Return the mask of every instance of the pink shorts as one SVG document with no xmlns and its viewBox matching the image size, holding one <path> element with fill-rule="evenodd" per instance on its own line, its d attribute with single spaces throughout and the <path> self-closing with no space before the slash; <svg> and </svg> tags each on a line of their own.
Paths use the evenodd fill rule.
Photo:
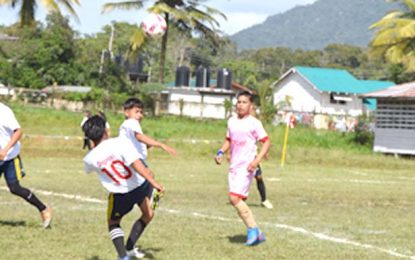
<svg viewBox="0 0 415 260">
<path fill-rule="evenodd" d="M 228 175 L 229 190 L 229 194 L 232 195 L 239 197 L 243 199 L 247 198 L 249 193 L 249 189 L 252 181 L 254 177 L 254 172 L 248 172 L 247 167 L 243 167 L 236 169 L 231 170 Z"/>
</svg>

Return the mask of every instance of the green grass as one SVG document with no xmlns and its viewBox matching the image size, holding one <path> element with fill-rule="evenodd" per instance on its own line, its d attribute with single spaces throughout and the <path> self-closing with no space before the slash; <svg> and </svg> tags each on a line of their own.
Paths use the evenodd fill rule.
<svg viewBox="0 0 415 260">
<path fill-rule="evenodd" d="M 223 138 L 225 123 L 221 121 L 199 121 L 166 117 L 156 119 L 151 117 L 145 121 L 146 131 L 165 139 L 178 149 L 178 157 L 172 158 L 158 150 L 150 150 L 149 162 L 157 177 L 167 190 L 154 219 L 139 241 L 139 245 L 146 253 L 148 258 L 161 259 L 393 259 L 398 258 L 380 250 L 390 250 L 408 256 L 415 256 L 415 222 L 415 186 L 414 161 L 375 154 L 363 149 L 351 147 L 346 137 L 329 132 L 314 132 L 308 129 L 295 129 L 289 134 L 293 138 L 288 150 L 287 163 L 283 169 L 279 167 L 281 129 L 268 126 L 273 140 L 273 150 L 268 161 L 263 162 L 263 170 L 269 199 L 273 202 L 275 209 L 269 210 L 259 207 L 259 194 L 253 184 L 248 202 L 260 226 L 267 236 L 267 242 L 257 247 L 248 248 L 243 245 L 246 230 L 227 200 L 227 166 L 215 166 L 212 156 Z M 36 136 L 23 139 L 22 158 L 28 175 L 21 184 L 33 188 L 40 198 L 52 205 L 54 212 L 54 221 L 52 230 L 42 230 L 39 216 L 35 209 L 3 189 L 0 189 L 0 245 L 1 259 L 116 259 L 115 251 L 108 237 L 106 225 L 106 204 L 89 202 L 63 197 L 58 194 L 74 194 L 106 201 L 106 193 L 96 176 L 83 173 L 82 157 L 86 152 L 81 150 L 82 140 Z M 38 135 L 79 135 L 79 121 L 83 115 L 62 111 L 54 111 L 38 108 L 30 108 L 33 116 L 27 113 L 29 108 L 16 105 L 17 115 L 26 133 Z M 312 235 L 294 231 L 295 227 L 309 231 L 374 247 L 369 248 L 319 239 Z M 127 216 L 122 225 L 126 233 L 139 213 L 136 209 Z M 122 115 L 109 115 L 110 123 L 115 126 L 122 121 Z M 193 144 L 180 139 L 197 139 L 220 140 Z M 313 135 L 326 140 L 311 140 Z M 340 143 L 327 146 L 328 140 Z M 41 191 L 53 191 L 55 195 L 45 194 Z"/>
</svg>

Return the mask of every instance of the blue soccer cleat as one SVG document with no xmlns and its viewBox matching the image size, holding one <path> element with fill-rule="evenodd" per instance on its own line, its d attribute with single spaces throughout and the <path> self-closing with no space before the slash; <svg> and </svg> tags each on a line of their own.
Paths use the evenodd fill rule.
<svg viewBox="0 0 415 260">
<path fill-rule="evenodd" d="M 257 238 L 257 240 L 255 244 L 258 244 L 266 241 L 265 235 L 261 232 L 260 232 Z"/>
<path fill-rule="evenodd" d="M 250 246 L 252 246 L 256 244 L 259 236 L 259 230 L 256 226 L 256 228 L 248 228 L 247 235 L 247 240 L 245 244 L 245 245 Z"/>
</svg>

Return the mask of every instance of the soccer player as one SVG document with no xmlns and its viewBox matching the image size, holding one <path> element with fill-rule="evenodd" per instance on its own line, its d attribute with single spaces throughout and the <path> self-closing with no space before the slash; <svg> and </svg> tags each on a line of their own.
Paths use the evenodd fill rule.
<svg viewBox="0 0 415 260">
<path fill-rule="evenodd" d="M 118 258 L 123 260 L 128 259 L 132 256 L 138 258 L 144 257 L 144 254 L 134 247 L 137 241 L 154 216 L 150 203 L 153 187 L 160 192 L 164 192 L 164 187 L 155 181 L 152 173 L 146 166 L 140 155 L 133 146 L 131 142 L 125 138 L 120 137 L 108 139 L 108 135 L 105 129 L 105 122 L 100 116 L 93 116 L 84 123 L 84 130 L 88 138 L 92 140 L 94 147 L 84 158 L 85 169 L 87 173 L 92 172 L 98 173 L 99 178 L 103 186 L 109 191 L 108 208 L 108 222 L 109 234 L 117 252 Z M 124 245 L 124 233 L 120 225 L 123 216 L 130 212 L 136 203 L 139 207 L 142 214 L 140 218 L 136 220 L 132 228 L 126 243 Z"/>
<path fill-rule="evenodd" d="M 177 155 L 175 149 L 170 147 L 167 145 L 157 141 L 148 136 L 143 133 L 140 123 L 144 116 L 144 105 L 139 99 L 135 98 L 130 98 L 125 101 L 123 105 L 125 120 L 121 125 L 119 129 L 119 136 L 129 139 L 133 144 L 137 151 L 142 157 L 142 161 L 143 159 L 145 164 L 148 154 L 147 147 L 157 147 L 162 149 L 173 156 Z M 158 207 L 159 199 L 163 195 L 155 191 L 153 194 L 152 207 L 154 209 Z"/>
<path fill-rule="evenodd" d="M 0 113 L 1 117 L 0 122 L 0 178 L 3 173 L 8 187 L 11 193 L 24 199 L 29 203 L 37 208 L 43 221 L 43 227 L 47 228 L 51 227 L 52 215 L 52 209 L 40 201 L 34 193 L 26 188 L 21 186 L 20 182 L 25 175 L 25 172 L 22 165 L 22 161 L 19 155 L 21 146 L 19 141 L 22 136 L 22 130 L 12 110 L 7 106 L 0 102 Z"/>
<path fill-rule="evenodd" d="M 142 155 L 142 159 L 145 161 L 147 158 L 148 153 L 147 151 L 147 147 L 157 147 L 162 149 L 173 156 L 177 155 L 175 149 L 165 144 L 155 140 L 148 136 L 144 134 L 141 127 L 140 122 L 144 116 L 144 108 L 143 104 L 139 99 L 135 98 L 130 98 L 126 100 L 123 106 L 125 117 L 125 121 L 121 125 L 119 129 L 119 137 L 125 137 L 131 141 L 138 152 Z"/>
<path fill-rule="evenodd" d="M 226 138 L 223 144 L 216 154 L 215 161 L 219 166 L 222 161 L 222 157 L 229 148 L 231 153 L 229 172 L 228 176 L 229 190 L 229 198 L 230 202 L 235 208 L 239 216 L 243 221 L 247 228 L 247 238 L 246 245 L 251 246 L 265 241 L 265 237 L 259 229 L 256 223 L 252 212 L 245 202 L 248 196 L 250 185 L 254 177 L 255 171 L 263 158 L 267 153 L 270 147 L 270 141 L 266 132 L 261 122 L 250 114 L 253 103 L 252 94 L 245 91 L 238 94 L 236 108 L 236 116 L 232 117 L 228 120 L 228 124 Z M 263 144 L 258 154 L 256 152 L 257 148 L 255 144 L 259 141 Z"/>
</svg>

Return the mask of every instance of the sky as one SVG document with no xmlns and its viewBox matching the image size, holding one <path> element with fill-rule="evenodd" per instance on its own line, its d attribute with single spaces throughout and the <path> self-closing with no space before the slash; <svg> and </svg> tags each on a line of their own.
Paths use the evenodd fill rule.
<svg viewBox="0 0 415 260">
<path fill-rule="evenodd" d="M 224 0 L 211 0 L 204 2 L 207 6 L 215 8 L 221 11 L 227 16 L 227 21 L 218 16 L 217 19 L 220 23 L 220 28 L 226 34 L 231 35 L 241 30 L 263 22 L 268 16 L 284 12 L 296 6 L 314 3 L 317 0 Z M 75 7 L 77 13 L 80 19 L 80 24 L 71 18 L 71 26 L 76 30 L 84 34 L 92 34 L 101 31 L 103 26 L 112 23 L 110 21 L 135 23 L 139 24 L 146 15 L 146 11 L 125 11 L 119 10 L 104 14 L 101 13 L 103 3 L 114 2 L 118 0 L 80 0 L 82 7 Z M 18 21 L 18 12 L 6 6 L 0 6 L 0 25 L 9 25 Z M 37 1 L 39 4 L 36 13 L 36 19 L 43 21 L 46 13 L 41 5 L 41 1 Z"/>
</svg>

